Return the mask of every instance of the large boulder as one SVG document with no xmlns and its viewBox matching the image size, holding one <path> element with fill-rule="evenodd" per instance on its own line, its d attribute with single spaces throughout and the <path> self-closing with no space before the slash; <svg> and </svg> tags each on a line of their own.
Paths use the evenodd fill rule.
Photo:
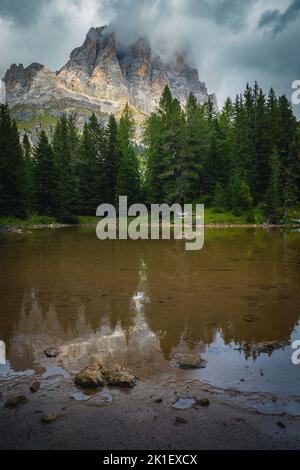
<svg viewBox="0 0 300 470">
<path fill-rule="evenodd" d="M 118 365 L 114 365 L 111 367 L 103 369 L 103 373 L 108 385 L 113 386 L 128 388 L 133 388 L 136 384 L 137 379 L 135 375 L 128 369 L 122 366 Z"/>
<path fill-rule="evenodd" d="M 99 387 L 104 386 L 105 382 L 104 381 L 104 377 L 101 368 L 98 364 L 94 364 L 92 365 L 87 367 L 77 374 L 75 378 L 75 384 L 84 388 L 95 388 Z"/>
<path fill-rule="evenodd" d="M 186 354 L 176 353 L 173 359 L 180 368 L 189 369 L 194 369 L 205 368 L 207 363 L 199 354 Z"/>
<path fill-rule="evenodd" d="M 136 384 L 137 379 L 135 375 L 128 369 L 123 366 L 117 365 L 116 364 L 111 366 L 104 365 L 102 358 L 95 358 L 92 364 L 84 369 L 76 375 L 75 380 L 75 384 L 84 388 L 95 388 L 100 387 L 106 385 L 127 388 L 133 388 Z"/>
</svg>

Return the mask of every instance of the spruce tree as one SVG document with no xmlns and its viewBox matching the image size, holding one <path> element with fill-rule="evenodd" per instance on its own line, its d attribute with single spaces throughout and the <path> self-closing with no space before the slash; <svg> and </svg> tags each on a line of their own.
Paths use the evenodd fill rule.
<svg viewBox="0 0 300 470">
<path fill-rule="evenodd" d="M 107 202 L 111 203 L 115 203 L 116 193 L 117 178 L 118 160 L 117 137 L 118 133 L 118 125 L 116 119 L 114 115 L 110 115 L 109 120 L 106 131 L 107 133 L 107 142 L 106 157 L 105 161 L 107 176 Z"/>
<path fill-rule="evenodd" d="M 26 197 L 26 201 L 28 212 L 34 212 L 34 202 L 35 204 L 34 195 L 34 168 L 32 150 L 31 144 L 27 133 L 25 133 L 23 137 L 23 149 L 25 164 L 25 179 Z"/>
<path fill-rule="evenodd" d="M 139 202 L 140 192 L 140 183 L 138 162 L 133 141 L 134 135 L 134 125 L 133 114 L 127 103 L 123 111 L 120 121 L 117 134 L 118 166 L 117 176 L 116 197 L 117 203 L 120 196 L 127 196 L 129 205 Z"/>
<path fill-rule="evenodd" d="M 178 100 L 173 98 L 170 89 L 166 86 L 160 102 L 159 111 L 162 126 L 161 145 L 162 170 L 160 175 L 162 184 L 164 201 L 168 203 L 183 201 L 185 195 L 183 185 L 179 183 L 183 168 L 182 163 L 184 147 L 184 128 L 185 124 L 184 115 Z"/>
<path fill-rule="evenodd" d="M 274 147 L 270 160 L 270 175 L 269 184 L 266 197 L 267 207 L 267 215 L 269 223 L 278 223 L 281 219 L 283 215 L 282 210 L 283 197 L 282 192 L 282 173 L 283 169 L 280 157 L 276 147 Z"/>
<path fill-rule="evenodd" d="M 146 170 L 145 185 L 146 200 L 148 204 L 161 203 L 164 199 L 164 192 L 162 175 L 164 166 L 163 134 L 162 117 L 157 113 L 152 113 L 146 121 L 143 141 L 146 147 L 146 152 L 145 152 L 147 164 Z"/>
<path fill-rule="evenodd" d="M 35 198 L 35 210 L 40 215 L 44 215 L 53 216 L 57 214 L 57 184 L 58 180 L 53 151 L 46 134 L 43 130 L 39 137 L 37 145 L 34 150 L 33 158 L 34 160 L 33 174 L 34 178 Z"/>
<path fill-rule="evenodd" d="M 78 213 L 78 183 L 76 173 L 76 153 L 74 153 L 77 148 L 77 133 L 74 122 L 72 117 L 68 117 L 63 115 L 58 121 L 53 138 L 53 147 L 55 162 L 57 173 L 57 188 L 56 199 L 57 203 L 56 214 L 59 219 L 63 222 L 71 222 L 72 217 Z"/>
<path fill-rule="evenodd" d="M 11 119 L 7 105 L 1 105 L 0 108 L 0 215 L 7 216 L 25 217 L 27 212 L 26 195 L 25 163 L 22 150 L 20 143 L 17 127 L 15 121 Z"/>
<path fill-rule="evenodd" d="M 108 149 L 105 131 L 101 126 L 95 114 L 93 114 L 90 119 L 85 125 L 81 142 L 80 153 L 79 176 L 80 207 L 82 215 L 95 215 L 97 208 L 100 204 L 109 202 L 108 195 L 110 188 L 110 182 L 107 175 L 109 171 L 107 159 Z"/>
<path fill-rule="evenodd" d="M 181 161 L 179 181 L 180 198 L 182 202 L 191 202 L 200 195 L 203 190 L 203 182 L 201 178 L 204 164 L 208 158 L 210 143 L 210 131 L 205 112 L 205 107 L 198 104 L 197 100 L 192 93 L 188 99 L 185 111 L 186 115 L 184 132 L 179 132 L 184 138 Z"/>
</svg>

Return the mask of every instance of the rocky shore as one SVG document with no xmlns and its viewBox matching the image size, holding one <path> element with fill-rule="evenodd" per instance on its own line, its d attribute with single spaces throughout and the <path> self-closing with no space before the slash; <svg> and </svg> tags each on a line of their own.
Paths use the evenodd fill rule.
<svg viewBox="0 0 300 470">
<path fill-rule="evenodd" d="M 263 414 L 254 408 L 253 403 L 273 400 L 266 394 L 243 394 L 234 389 L 220 390 L 197 381 L 176 382 L 170 377 L 164 377 L 157 383 L 152 380 L 138 380 L 135 374 L 123 365 L 115 364 L 108 365 L 101 357 L 91 359 L 90 363 L 76 373 L 69 373 L 59 366 L 59 350 L 57 355 L 46 355 L 51 364 L 48 374 L 21 377 L 17 379 L 7 379 L 2 382 L 0 397 L 0 449 L 83 449 L 108 450 L 165 449 L 172 450 L 195 449 L 300 449 L 300 417 L 278 414 Z M 180 368 L 206 367 L 199 355 L 177 355 L 173 358 L 175 365 Z"/>
</svg>

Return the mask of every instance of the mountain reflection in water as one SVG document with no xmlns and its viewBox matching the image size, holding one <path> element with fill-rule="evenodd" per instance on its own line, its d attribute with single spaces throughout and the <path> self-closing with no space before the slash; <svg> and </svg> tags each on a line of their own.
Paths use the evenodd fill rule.
<svg viewBox="0 0 300 470">
<path fill-rule="evenodd" d="M 157 379 L 172 366 L 172 358 L 177 353 L 199 353 L 209 362 L 206 369 L 191 372 L 194 378 L 225 386 L 244 386 L 239 380 L 245 380 L 249 389 L 257 387 L 294 393 L 300 389 L 300 369 L 291 364 L 291 339 L 300 339 L 299 317 L 300 293 L 300 239 L 298 233 L 283 231 L 248 230 L 206 231 L 205 249 L 200 252 L 186 252 L 184 243 L 172 241 L 98 241 L 93 231 L 74 229 L 1 237 L 0 242 L 1 269 L 0 278 L 0 339 L 6 343 L 7 358 L 13 371 L 37 370 L 44 365 L 44 349 L 49 346 L 60 346 L 60 365 L 71 371 L 84 364 L 94 355 L 107 355 L 136 369 L 140 377 Z M 266 353 L 261 351 L 261 344 L 277 343 Z"/>
</svg>

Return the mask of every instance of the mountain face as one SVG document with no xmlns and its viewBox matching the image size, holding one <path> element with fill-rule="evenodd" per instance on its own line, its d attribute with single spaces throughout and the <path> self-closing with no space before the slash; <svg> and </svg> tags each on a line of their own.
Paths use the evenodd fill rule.
<svg viewBox="0 0 300 470">
<path fill-rule="evenodd" d="M 163 89 L 168 84 L 174 96 L 183 104 L 192 91 L 200 103 L 204 103 L 209 97 L 205 84 L 199 80 L 198 70 L 190 66 L 184 55 L 177 54 L 172 62 L 164 63 L 159 56 L 153 54 L 149 41 L 144 37 L 129 45 L 117 44 L 115 34 L 106 27 L 100 28 L 91 28 L 82 46 L 72 51 L 68 63 L 58 72 L 53 72 L 45 66 L 35 63 L 26 68 L 22 65 L 12 65 L 5 75 L 6 99 L 18 121 L 26 128 L 37 126 L 46 127 L 54 123 L 58 116 L 64 112 L 77 112 L 79 123 L 83 123 L 92 111 L 105 118 L 110 113 L 119 114 L 127 101 L 134 108 L 136 116 L 143 120 L 144 116 L 152 112 L 158 106 Z M 215 95 L 210 96 L 216 105 Z"/>
</svg>

